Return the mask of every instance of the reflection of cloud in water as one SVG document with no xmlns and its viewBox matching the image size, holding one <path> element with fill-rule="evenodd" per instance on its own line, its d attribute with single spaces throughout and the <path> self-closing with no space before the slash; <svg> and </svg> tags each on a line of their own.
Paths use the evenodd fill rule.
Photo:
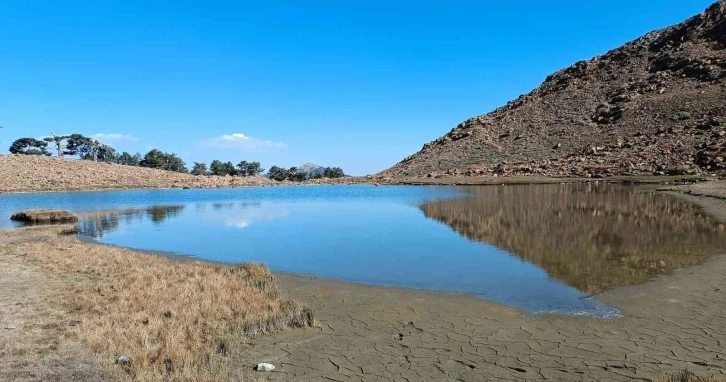
<svg viewBox="0 0 726 382">
<path fill-rule="evenodd" d="M 246 203 L 241 203 L 236 207 L 226 208 L 222 209 L 218 208 L 206 214 L 207 220 L 219 223 L 229 228 L 241 229 L 245 229 L 258 222 L 284 218 L 290 215 L 290 211 L 283 206 L 272 204 Z"/>
</svg>

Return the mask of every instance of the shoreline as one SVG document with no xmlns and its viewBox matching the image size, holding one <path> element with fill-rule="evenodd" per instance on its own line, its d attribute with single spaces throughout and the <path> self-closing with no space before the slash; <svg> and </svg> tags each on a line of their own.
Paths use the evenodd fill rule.
<svg viewBox="0 0 726 382">
<path fill-rule="evenodd" d="M 524 185 L 549 184 L 568 184 L 591 183 L 637 185 L 667 185 L 684 186 L 706 182 L 722 181 L 721 179 L 708 177 L 661 176 L 647 177 L 576 178 L 528 177 L 472 177 L 433 179 L 403 179 L 383 181 L 375 178 L 345 182 L 341 181 L 317 182 L 287 182 L 218 186 L 220 185 L 200 186 L 148 187 L 69 188 L 58 189 L 24 190 L 0 190 L 0 196 L 5 195 L 74 193 L 110 192 L 119 191 L 163 191 L 176 190 L 180 191 L 201 190 L 225 190 L 255 188 L 297 186 L 358 186 L 362 185 L 373 186 L 485 186 Z M 712 196 L 707 194 L 696 194 L 696 196 Z M 726 199 L 726 195 L 713 197 Z M 674 190 L 672 191 L 685 193 L 687 192 Z"/>
<path fill-rule="evenodd" d="M 253 378 L 302 380 L 317 379 L 387 379 L 432 380 L 451 379 L 472 380 L 493 379 L 622 380 L 659 378 L 686 368 L 701 376 L 725 375 L 726 359 L 717 337 L 726 330 L 726 308 L 722 307 L 720 290 L 726 289 L 726 255 L 713 255 L 702 264 L 672 271 L 639 285 L 613 288 L 597 295 L 598 300 L 622 310 L 626 316 L 609 321 L 594 318 L 553 315 L 528 317 L 520 310 L 468 294 L 356 283 L 301 274 L 274 272 L 284 294 L 314 308 L 320 324 L 315 329 L 285 331 L 274 335 L 258 337 L 235 349 L 234 362 L 242 375 Z M 695 203 L 715 219 L 726 220 L 726 203 L 720 200 L 689 195 L 678 191 L 652 189 L 647 192 L 665 192 Z M 74 363 L 90 356 L 83 346 L 74 353 L 63 350 L 54 351 Z M 254 373 L 250 368 L 258 362 L 272 362 L 278 369 L 270 374 Z M 112 246 L 123 252 L 180 260 L 180 254 L 158 254 Z M 106 244 L 78 239 L 80 248 L 106 248 Z M 89 366 L 96 373 L 118 372 L 118 366 Z M 41 248 L 57 246 L 51 238 Z M 192 263 L 204 261 L 187 257 L 181 261 Z M 64 342 L 59 347 L 80 345 L 73 339 L 69 345 Z M 0 233 L 19 232 L 17 228 Z"/>
</svg>

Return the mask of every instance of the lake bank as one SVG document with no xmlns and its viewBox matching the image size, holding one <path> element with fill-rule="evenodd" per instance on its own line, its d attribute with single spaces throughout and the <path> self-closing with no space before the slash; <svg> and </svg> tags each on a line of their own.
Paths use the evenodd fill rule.
<svg viewBox="0 0 726 382">
<path fill-rule="evenodd" d="M 279 368 L 269 375 L 256 373 L 255 377 L 290 380 L 343 379 L 392 379 L 403 377 L 413 380 L 463 379 L 470 380 L 518 378 L 572 380 L 655 378 L 687 367 L 703 375 L 718 374 L 726 365 L 718 338 L 726 327 L 717 289 L 723 290 L 726 260 L 716 255 L 702 265 L 679 270 L 643 285 L 609 290 L 598 298 L 623 310 L 625 317 L 614 321 L 602 321 L 587 317 L 546 316 L 530 318 L 515 309 L 468 295 L 365 285 L 277 273 L 279 284 L 290 296 L 315 308 L 320 325 L 315 329 L 289 332 L 231 345 L 231 372 L 248 377 L 257 362 L 271 362 Z M 72 361 L 81 354 L 71 336 L 53 334 L 64 341 L 34 350 L 42 362 L 51 362 L 47 356 L 65 359 L 61 365 L 91 368 L 88 363 Z M 67 282 L 51 288 L 47 282 L 36 279 L 22 292 L 30 296 L 40 290 L 47 294 L 44 300 L 26 303 L 28 310 L 74 299 Z M 38 256 L 58 248 L 66 248 L 67 237 L 53 237 L 35 243 L 29 257 Z M 30 264 L 18 263 L 10 272 L 30 272 L 54 280 L 59 278 L 37 261 Z M 68 327 L 76 318 L 61 310 L 61 316 L 31 327 L 35 330 Z M 74 243 L 75 251 L 85 256 L 108 251 L 104 245 Z M 97 372 L 119 371 L 106 356 Z M 703 205 L 713 216 L 725 210 L 717 203 L 711 206 Z M 128 255 L 152 257 L 145 253 L 120 249 Z M 65 353 L 65 349 L 77 349 L 76 353 Z M 127 261 L 127 268 L 137 262 Z"/>
<path fill-rule="evenodd" d="M 255 342 L 246 352 L 247 363 L 260 359 L 280 364 L 279 370 L 269 376 L 269 380 L 357 380 L 362 379 L 395 380 L 559 380 L 563 381 L 618 380 L 658 380 L 685 368 L 699 375 L 726 379 L 726 356 L 723 339 L 726 334 L 726 309 L 722 303 L 726 282 L 726 255 L 715 255 L 700 265 L 679 269 L 641 285 L 614 288 L 596 296 L 602 301 L 623 310 L 625 317 L 607 321 L 590 318 L 554 315 L 528 317 L 518 310 L 463 294 L 455 294 L 363 285 L 301 276 L 280 275 L 280 283 L 296 298 L 316 306 L 321 325 L 319 329 L 308 333 L 292 332 Z M 711 215 L 726 221 L 726 203 L 715 199 L 686 197 Z"/>
<path fill-rule="evenodd" d="M 196 189 L 280 186 L 297 184 L 310 185 L 469 185 L 587 183 L 597 182 L 632 184 L 672 184 L 678 182 L 698 182 L 714 178 L 705 175 L 677 176 L 617 176 L 602 178 L 523 176 L 497 177 L 493 176 L 452 176 L 437 178 L 392 178 L 381 176 L 371 176 L 313 179 L 304 182 L 294 183 L 289 181 L 279 182 L 260 176 L 249 177 L 215 176 L 200 176 L 148 168 L 52 157 L 17 155 L 0 155 L 0 193 L 30 193 L 165 189 Z"/>
</svg>

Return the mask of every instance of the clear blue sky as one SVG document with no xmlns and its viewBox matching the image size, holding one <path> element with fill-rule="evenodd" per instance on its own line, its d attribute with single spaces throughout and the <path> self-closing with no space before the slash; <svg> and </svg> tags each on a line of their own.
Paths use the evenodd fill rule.
<svg viewBox="0 0 726 382">
<path fill-rule="evenodd" d="M 353 175 L 377 172 L 389 167 L 470 116 L 482 114 L 539 85 L 549 73 L 604 52 L 653 29 L 670 25 L 703 11 L 712 0 L 467 1 L 205 1 L 115 1 L 4 1 L 0 2 L 0 126 L 0 144 L 4 153 L 12 140 L 22 136 L 41 137 L 53 132 L 94 135 L 122 150 L 146 152 L 150 147 L 178 153 L 187 161 L 260 160 L 265 168 L 273 165 L 292 166 L 308 162 L 340 166 Z"/>
</svg>

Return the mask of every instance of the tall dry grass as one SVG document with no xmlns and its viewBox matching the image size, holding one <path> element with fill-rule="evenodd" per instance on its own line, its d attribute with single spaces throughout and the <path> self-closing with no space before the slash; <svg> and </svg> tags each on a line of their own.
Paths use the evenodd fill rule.
<svg viewBox="0 0 726 382">
<path fill-rule="evenodd" d="M 73 300 L 58 302 L 70 310 L 85 317 L 75 330 L 87 346 L 102 357 L 102 364 L 111 369 L 123 369 L 127 378 L 139 381 L 217 381 L 243 378 L 246 371 L 234 362 L 250 338 L 291 328 L 315 326 L 315 318 L 312 310 L 284 296 L 277 286 L 274 275 L 261 264 L 246 264 L 234 267 L 198 262 L 182 262 L 135 251 L 81 242 L 76 237 L 65 235 L 69 227 L 25 228 L 1 234 L 14 236 L 3 247 L 4 254 L 14 256 L 23 263 L 35 265 L 44 272 L 73 281 Z M 116 360 L 123 355 L 131 358 L 129 365 L 117 365 Z"/>
</svg>

